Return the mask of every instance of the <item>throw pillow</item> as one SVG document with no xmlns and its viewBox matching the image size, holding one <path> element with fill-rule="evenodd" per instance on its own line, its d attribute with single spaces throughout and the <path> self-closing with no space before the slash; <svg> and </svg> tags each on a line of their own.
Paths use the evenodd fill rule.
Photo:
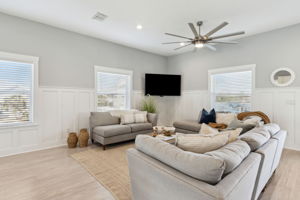
<svg viewBox="0 0 300 200">
<path fill-rule="evenodd" d="M 121 117 L 121 124 L 124 124 L 122 125 L 127 124 L 135 123 L 135 119 L 134 114 L 121 114 L 120 119 Z"/>
<path fill-rule="evenodd" d="M 199 123 L 203 124 L 201 123 L 203 123 L 207 124 L 211 122 L 215 123 L 216 121 L 216 113 L 214 109 L 213 109 L 209 112 L 207 112 L 204 108 L 202 111 L 201 118 Z"/>
<path fill-rule="evenodd" d="M 228 140 L 228 135 L 226 134 L 209 135 L 193 134 L 187 134 L 177 133 L 176 136 L 176 146 L 186 151 L 188 151 L 198 153 L 203 153 L 211 151 L 218 149 L 226 144 Z"/>
<path fill-rule="evenodd" d="M 234 130 L 228 130 L 220 132 L 220 133 L 224 134 L 228 134 L 229 135 L 228 142 L 229 143 L 230 143 L 237 140 L 237 139 L 242 131 L 242 128 L 238 128 Z"/>
<path fill-rule="evenodd" d="M 254 124 L 247 124 L 237 119 L 233 120 L 228 126 L 227 129 L 233 129 L 242 128 L 242 130 L 240 134 L 243 134 L 249 131 L 254 128 L 255 128 L 256 125 Z"/>
<path fill-rule="evenodd" d="M 220 124 L 224 124 L 228 125 L 233 121 L 236 119 L 237 119 L 237 117 L 235 113 L 217 113 L 216 116 L 216 123 Z"/>
<path fill-rule="evenodd" d="M 198 132 L 201 134 L 207 135 L 212 134 L 219 134 L 219 131 L 217 129 L 213 128 L 206 124 L 202 124 L 201 127 L 200 131 Z"/>
<path fill-rule="evenodd" d="M 246 124 L 252 124 L 256 126 L 260 126 L 263 125 L 263 122 L 261 117 L 255 116 L 250 116 L 248 117 L 242 121 Z"/>
<path fill-rule="evenodd" d="M 134 114 L 135 122 L 136 123 L 146 123 L 147 121 L 147 112 L 139 112 Z"/>
</svg>

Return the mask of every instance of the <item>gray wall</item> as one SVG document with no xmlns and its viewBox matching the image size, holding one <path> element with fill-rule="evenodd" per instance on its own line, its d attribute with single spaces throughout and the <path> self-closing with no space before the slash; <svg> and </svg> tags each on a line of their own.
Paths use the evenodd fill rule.
<svg viewBox="0 0 300 200">
<path fill-rule="evenodd" d="M 98 65 L 102 66 L 129 69 L 134 71 L 134 89 L 140 90 L 144 87 L 143 78 L 145 72 L 154 73 L 167 73 L 167 58 L 162 56 L 157 55 L 105 41 L 82 35 L 27 20 L 0 13 L 0 51 L 10 52 L 36 56 L 40 57 L 39 80 L 41 86 L 46 86 L 94 88 L 94 65 Z"/>
<path fill-rule="evenodd" d="M 214 68 L 226 67 L 250 64 L 256 64 L 256 88 L 274 87 L 273 86 L 270 81 L 270 75 L 275 68 L 286 67 L 293 69 L 296 74 L 296 80 L 292 86 L 300 86 L 300 24 L 281 29 L 252 36 L 239 40 L 240 44 L 236 45 L 217 45 L 217 51 L 213 52 L 203 49 L 195 53 L 191 52 L 175 56 L 168 57 L 168 72 L 176 74 L 177 73 L 183 75 L 183 84 L 182 86 L 184 90 L 207 90 L 208 86 L 208 70 Z"/>
</svg>

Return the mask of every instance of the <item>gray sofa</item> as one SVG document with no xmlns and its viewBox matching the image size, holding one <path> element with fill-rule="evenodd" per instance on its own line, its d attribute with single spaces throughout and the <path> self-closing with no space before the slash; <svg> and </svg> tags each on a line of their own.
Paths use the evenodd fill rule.
<svg viewBox="0 0 300 200">
<path fill-rule="evenodd" d="M 173 124 L 173 125 L 175 128 L 175 132 L 186 133 L 188 134 L 199 133 L 201 126 L 201 124 L 197 121 L 196 120 L 194 121 L 190 120 L 192 121 L 175 121 Z"/>
<path fill-rule="evenodd" d="M 136 135 L 141 134 L 146 134 L 151 132 L 153 127 L 157 125 L 158 118 L 157 114 L 148 113 L 147 116 L 148 122 L 144 123 L 136 123 L 128 124 L 124 125 L 120 124 L 120 116 L 114 116 L 109 112 L 91 112 L 90 119 L 90 136 L 92 143 L 97 142 L 103 145 L 103 148 L 105 151 L 106 145 L 120 142 L 135 139 Z"/>
<path fill-rule="evenodd" d="M 259 140 L 250 144 L 251 151 L 235 169 L 228 174 L 224 174 L 220 177 L 220 169 L 225 168 L 216 157 L 205 158 L 205 161 L 201 160 L 204 154 L 197 154 L 181 150 L 175 146 L 164 142 L 157 139 L 137 138 L 136 145 L 136 149 L 132 148 L 127 151 L 133 200 L 236 200 L 257 200 L 259 196 L 274 173 L 279 164 L 280 159 L 287 132 L 283 130 L 270 130 L 269 137 L 265 138 L 258 134 L 253 136 Z M 240 142 L 248 139 L 249 134 L 245 133 L 246 135 L 242 137 Z M 202 176 L 205 181 L 198 177 L 195 177 L 195 173 Z M 249 139 L 248 142 L 253 142 Z"/>
</svg>

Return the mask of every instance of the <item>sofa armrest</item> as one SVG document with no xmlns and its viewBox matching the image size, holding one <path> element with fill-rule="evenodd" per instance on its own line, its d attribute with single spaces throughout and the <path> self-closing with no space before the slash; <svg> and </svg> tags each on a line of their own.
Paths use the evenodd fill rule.
<svg viewBox="0 0 300 200">
<path fill-rule="evenodd" d="M 157 126 L 158 116 L 158 114 L 154 113 L 147 113 L 147 117 L 148 121 L 153 125 L 151 126 Z"/>
<path fill-rule="evenodd" d="M 250 155 L 232 172 L 225 177 L 216 185 L 217 189 L 222 195 L 225 199 L 236 200 L 241 199 L 242 196 L 244 200 L 248 199 L 250 200 L 253 196 L 253 193 L 261 159 L 261 155 L 260 155 L 256 153 L 250 153 Z"/>
<path fill-rule="evenodd" d="M 133 199 L 138 200 L 142 199 L 145 200 L 153 200 L 151 199 L 162 200 L 168 199 L 177 200 L 185 199 L 194 200 L 240 200 L 241 196 L 242 196 L 244 200 L 249 200 L 251 199 L 260 161 L 260 155 L 252 152 L 241 164 L 241 165 L 230 174 L 223 178 L 218 184 L 214 185 L 209 184 L 186 175 L 143 153 L 135 149 L 129 149 L 127 152 Z"/>
</svg>

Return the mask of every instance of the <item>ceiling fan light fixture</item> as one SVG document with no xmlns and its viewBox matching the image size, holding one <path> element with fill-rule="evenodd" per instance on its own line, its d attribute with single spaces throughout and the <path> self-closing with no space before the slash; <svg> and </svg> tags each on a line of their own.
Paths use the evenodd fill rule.
<svg viewBox="0 0 300 200">
<path fill-rule="evenodd" d="M 197 48 L 201 48 L 205 46 L 204 45 L 202 42 L 199 41 L 195 43 L 195 47 Z"/>
<path fill-rule="evenodd" d="M 181 41 L 180 46 L 184 46 L 185 44 L 186 43 L 182 42 Z"/>
</svg>

